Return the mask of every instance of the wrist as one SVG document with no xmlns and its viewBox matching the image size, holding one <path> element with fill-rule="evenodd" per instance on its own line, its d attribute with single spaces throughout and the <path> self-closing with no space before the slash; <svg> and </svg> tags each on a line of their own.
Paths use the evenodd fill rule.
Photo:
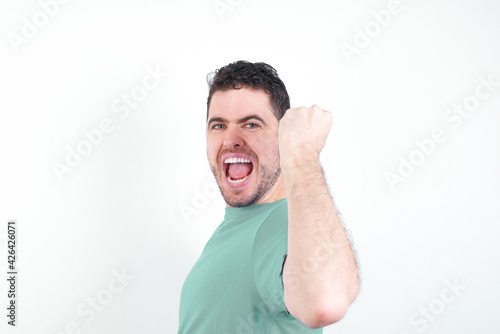
<svg viewBox="0 0 500 334">
<path fill-rule="evenodd" d="M 280 163 L 283 174 L 290 174 L 303 173 L 317 169 L 318 166 L 321 170 L 319 159 L 319 155 L 315 152 L 311 150 L 302 150 L 296 149 L 291 151 L 289 150 L 280 151 Z"/>
</svg>

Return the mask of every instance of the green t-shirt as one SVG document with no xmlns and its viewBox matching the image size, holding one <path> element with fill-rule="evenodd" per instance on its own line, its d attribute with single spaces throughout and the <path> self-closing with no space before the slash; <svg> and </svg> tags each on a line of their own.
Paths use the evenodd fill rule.
<svg viewBox="0 0 500 334">
<path fill-rule="evenodd" d="M 206 245 L 200 257 L 185 280 L 181 293 L 178 334 L 248 334 L 253 333 L 278 334 L 323 333 L 322 329 L 310 329 L 292 316 L 285 307 L 282 277 L 282 270 L 287 251 L 288 216 L 286 198 L 275 202 L 252 205 L 238 208 L 226 207 L 224 221 L 219 225 Z"/>
</svg>

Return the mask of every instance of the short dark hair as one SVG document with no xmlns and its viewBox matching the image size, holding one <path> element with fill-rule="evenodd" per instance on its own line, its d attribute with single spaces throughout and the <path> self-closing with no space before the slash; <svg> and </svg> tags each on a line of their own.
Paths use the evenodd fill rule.
<svg viewBox="0 0 500 334">
<path fill-rule="evenodd" d="M 257 90 L 262 90 L 269 94 L 271 106 L 277 119 L 280 120 L 290 106 L 290 99 L 283 81 L 279 78 L 275 69 L 271 66 L 265 63 L 261 62 L 252 63 L 247 61 L 240 60 L 229 64 L 211 73 L 207 76 L 207 80 L 209 87 L 209 95 L 207 101 L 207 119 L 212 96 L 217 91 L 222 91 L 232 89 L 240 89 L 245 87 Z"/>
</svg>

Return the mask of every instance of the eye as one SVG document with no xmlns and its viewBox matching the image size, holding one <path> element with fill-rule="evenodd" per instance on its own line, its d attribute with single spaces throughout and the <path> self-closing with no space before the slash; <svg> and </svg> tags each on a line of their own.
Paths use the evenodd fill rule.
<svg viewBox="0 0 500 334">
<path fill-rule="evenodd" d="M 244 125 L 246 126 L 244 127 L 251 128 L 249 129 L 257 128 L 258 126 L 258 124 L 254 123 L 248 123 Z"/>
<path fill-rule="evenodd" d="M 223 128 L 225 126 L 222 124 L 216 124 L 212 126 L 212 129 L 217 130 L 219 130 Z"/>
</svg>

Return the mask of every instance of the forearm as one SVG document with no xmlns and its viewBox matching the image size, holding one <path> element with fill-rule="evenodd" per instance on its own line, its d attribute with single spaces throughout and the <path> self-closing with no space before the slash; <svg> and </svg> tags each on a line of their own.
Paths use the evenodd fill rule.
<svg viewBox="0 0 500 334">
<path fill-rule="evenodd" d="M 346 234 L 329 193 L 320 163 L 318 158 L 314 156 L 300 155 L 301 158 L 291 157 L 286 161 L 282 161 L 282 172 L 286 191 L 288 206 L 288 254 L 284 269 L 285 298 L 286 304 L 291 306 L 290 312 L 309 319 L 298 319 L 307 324 L 311 324 L 315 327 L 321 327 L 341 319 L 349 306 L 356 297 L 359 289 L 359 280 L 356 262 L 349 240 Z"/>
</svg>

